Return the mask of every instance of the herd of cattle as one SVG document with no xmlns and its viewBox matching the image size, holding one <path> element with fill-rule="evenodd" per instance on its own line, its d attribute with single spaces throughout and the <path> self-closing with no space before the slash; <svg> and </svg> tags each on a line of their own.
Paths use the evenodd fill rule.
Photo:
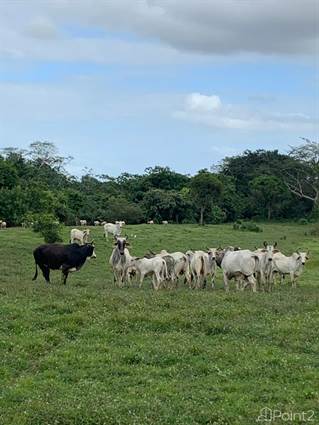
<svg viewBox="0 0 319 425">
<path fill-rule="evenodd" d="M 282 282 L 285 276 L 289 276 L 291 284 L 295 288 L 297 279 L 302 274 L 304 266 L 309 257 L 309 251 L 305 252 L 299 250 L 287 256 L 280 252 L 277 247 L 277 243 L 269 244 L 265 241 L 262 247 L 257 248 L 253 251 L 237 247 L 215 248 L 209 248 L 202 250 L 169 253 L 165 250 L 155 253 L 151 251 L 142 257 L 132 256 L 129 250 L 128 236 L 121 237 L 121 228 L 126 223 L 119 222 L 115 223 L 104 223 L 104 234 L 107 239 L 110 234 L 114 239 L 114 246 L 109 262 L 113 272 L 115 283 L 120 287 L 132 283 L 132 279 L 138 278 L 139 286 L 142 286 L 145 276 L 151 276 L 154 289 L 167 288 L 176 288 L 181 277 L 192 290 L 206 287 L 208 281 L 214 289 L 217 268 L 221 268 L 225 290 L 229 291 L 229 281 L 234 279 L 237 290 L 244 290 L 248 285 L 254 293 L 259 290 L 271 291 L 277 278 Z M 62 269 L 62 282 L 65 283 L 69 273 L 79 270 L 88 258 L 95 258 L 94 241 L 89 242 L 90 233 L 89 229 L 82 230 L 72 229 L 70 233 L 70 245 L 48 244 L 42 245 L 33 252 L 36 265 L 36 271 L 33 281 L 37 276 L 37 267 L 39 266 L 46 281 L 50 282 L 50 270 Z"/>
</svg>

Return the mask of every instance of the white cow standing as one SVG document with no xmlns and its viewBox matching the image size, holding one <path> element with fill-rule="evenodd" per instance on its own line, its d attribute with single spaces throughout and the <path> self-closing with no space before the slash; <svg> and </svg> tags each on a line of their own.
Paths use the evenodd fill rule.
<svg viewBox="0 0 319 425">
<path fill-rule="evenodd" d="M 80 224 L 80 226 L 87 226 L 87 220 L 82 219 L 84 220 L 79 220 Z"/>
<path fill-rule="evenodd" d="M 223 271 L 224 285 L 226 291 L 230 290 L 229 289 L 229 279 L 235 278 L 238 283 L 238 279 L 243 279 L 246 283 L 242 289 L 249 283 L 250 283 L 253 292 L 256 292 L 256 280 L 254 274 L 256 271 L 259 259 L 257 255 L 249 250 L 243 250 L 235 251 L 226 249 L 223 255 L 221 263 L 221 267 Z"/>
<path fill-rule="evenodd" d="M 127 242 L 127 238 L 115 237 L 115 246 L 112 252 L 109 262 L 112 268 L 114 276 L 114 282 L 121 288 L 124 284 L 126 278 L 130 284 L 131 283 L 130 278 L 130 271 L 128 268 L 132 258 L 128 249 L 129 243 Z"/>
<path fill-rule="evenodd" d="M 292 287 L 296 288 L 296 281 L 301 275 L 303 271 L 304 266 L 306 262 L 309 258 L 309 251 L 303 252 L 297 251 L 288 257 L 281 253 L 274 254 L 273 259 L 273 273 L 279 273 L 281 277 L 281 284 L 285 275 L 289 275 Z"/>
<path fill-rule="evenodd" d="M 266 290 L 271 291 L 273 282 L 273 255 L 280 252 L 276 249 L 277 245 L 277 241 L 273 245 L 269 245 L 265 240 L 264 243 L 264 248 L 257 249 L 253 252 L 258 256 L 259 260 L 256 269 L 256 275 L 257 281 L 259 288 L 264 287 Z"/>
<path fill-rule="evenodd" d="M 184 277 L 186 281 L 190 286 L 191 282 L 191 277 L 189 265 L 189 261 L 187 255 L 181 252 L 177 252 L 169 253 L 165 250 L 160 250 L 160 254 L 162 257 L 167 255 L 171 256 L 174 260 L 175 264 L 174 269 L 175 280 L 182 276 L 184 276 Z"/>
<path fill-rule="evenodd" d="M 90 229 L 89 231 L 89 229 L 83 230 L 84 231 L 75 228 L 70 231 L 70 243 L 76 243 L 80 245 L 83 245 L 89 242 Z"/>
<path fill-rule="evenodd" d="M 7 225 L 7 223 L 6 222 L 1 220 L 0 223 L 0 228 L 2 229 L 6 229 Z"/>
<path fill-rule="evenodd" d="M 141 287 L 144 281 L 144 277 L 148 275 L 152 276 L 153 289 L 157 290 L 160 288 L 161 282 L 165 280 L 167 275 L 167 268 L 165 260 L 162 258 L 156 256 L 152 258 L 132 258 L 129 263 L 126 267 L 126 270 L 131 267 L 135 268 L 139 276 L 140 280 L 139 286 Z"/>
<path fill-rule="evenodd" d="M 115 237 L 116 236 L 120 236 L 121 234 L 121 227 L 119 223 L 108 223 L 104 224 L 104 234 L 107 239 L 109 234 Z"/>
<path fill-rule="evenodd" d="M 194 251 L 187 251 L 186 254 L 189 259 L 189 266 L 192 279 L 195 283 L 194 287 L 198 289 L 204 287 L 206 284 L 207 277 L 210 275 L 212 278 L 211 284 L 214 289 L 214 281 L 216 269 L 216 248 L 211 248 L 206 252 L 200 250 Z"/>
</svg>

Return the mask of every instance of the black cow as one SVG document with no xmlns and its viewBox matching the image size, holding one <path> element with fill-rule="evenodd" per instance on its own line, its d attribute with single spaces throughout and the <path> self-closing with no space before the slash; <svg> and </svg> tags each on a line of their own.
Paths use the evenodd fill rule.
<svg viewBox="0 0 319 425">
<path fill-rule="evenodd" d="M 34 250 L 33 254 L 36 266 L 36 271 L 33 280 L 36 280 L 38 274 L 38 270 L 37 266 L 39 266 L 47 283 L 50 283 L 50 269 L 55 270 L 62 269 L 62 281 L 65 285 L 69 272 L 78 271 L 84 264 L 87 258 L 96 258 L 93 242 L 80 246 L 76 243 L 67 245 L 57 244 L 45 244 L 38 247 Z"/>
</svg>

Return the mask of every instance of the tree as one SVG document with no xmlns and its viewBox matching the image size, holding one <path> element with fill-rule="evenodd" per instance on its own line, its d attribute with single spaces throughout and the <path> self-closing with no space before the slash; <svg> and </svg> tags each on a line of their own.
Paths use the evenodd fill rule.
<svg viewBox="0 0 319 425">
<path fill-rule="evenodd" d="M 310 200 L 313 204 L 313 209 L 318 211 L 319 207 L 319 143 L 303 138 L 306 143 L 303 144 L 295 148 L 292 148 L 289 154 L 297 163 L 297 166 L 286 170 L 285 175 L 285 182 L 289 190 L 298 197 Z"/>
<path fill-rule="evenodd" d="M 211 173 L 206 170 L 201 170 L 191 179 L 190 186 L 191 192 L 193 196 L 195 203 L 198 205 L 200 213 L 200 225 L 203 225 L 204 221 L 204 212 L 212 206 L 213 202 L 216 202 L 222 192 L 222 184 L 216 175 Z"/>
<path fill-rule="evenodd" d="M 35 163 L 40 167 L 46 166 L 54 169 L 59 170 L 63 169 L 64 165 L 73 159 L 71 156 L 65 157 L 58 155 L 58 150 L 54 144 L 50 142 L 44 141 L 46 142 L 37 141 L 30 144 L 27 154 L 31 159 Z"/>
<path fill-rule="evenodd" d="M 277 177 L 268 175 L 263 175 L 255 178 L 251 181 L 250 185 L 252 192 L 258 203 L 261 207 L 263 211 L 266 208 L 268 221 L 272 218 L 272 213 L 274 208 L 276 204 L 282 197 L 285 191 L 285 187 L 282 183 Z"/>
</svg>

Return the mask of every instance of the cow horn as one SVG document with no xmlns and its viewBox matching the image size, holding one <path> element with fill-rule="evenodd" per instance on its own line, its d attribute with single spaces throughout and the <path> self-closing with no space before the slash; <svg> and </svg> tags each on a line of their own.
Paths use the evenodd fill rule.
<svg viewBox="0 0 319 425">
<path fill-rule="evenodd" d="M 266 248 L 268 244 L 267 245 L 267 241 L 264 241 L 263 244 L 264 247 Z"/>
<path fill-rule="evenodd" d="M 275 242 L 273 246 L 275 249 L 277 246 L 277 242 Z"/>
<path fill-rule="evenodd" d="M 125 239 L 128 240 L 129 238 L 129 237 L 126 233 L 125 235 Z"/>
</svg>

